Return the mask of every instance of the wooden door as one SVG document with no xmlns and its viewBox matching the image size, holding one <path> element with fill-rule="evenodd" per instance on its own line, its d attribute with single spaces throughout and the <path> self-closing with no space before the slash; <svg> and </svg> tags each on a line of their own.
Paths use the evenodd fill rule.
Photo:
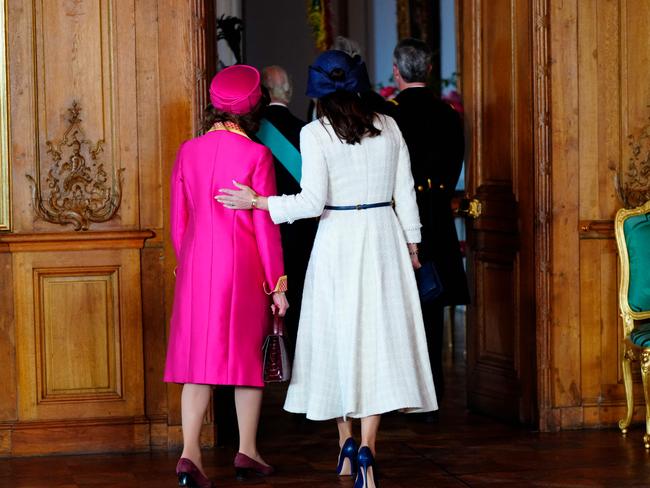
<svg viewBox="0 0 650 488">
<path fill-rule="evenodd" d="M 468 273 L 473 300 L 468 310 L 467 347 L 467 370 L 468 404 L 471 409 L 503 418 L 528 423 L 534 421 L 536 388 L 535 332 L 534 197 L 533 8 L 532 3 L 515 0 L 460 0 L 459 7 L 460 54 L 462 66 L 461 79 L 467 130 L 467 193 L 474 201 L 472 207 L 476 218 L 468 218 Z"/>
</svg>

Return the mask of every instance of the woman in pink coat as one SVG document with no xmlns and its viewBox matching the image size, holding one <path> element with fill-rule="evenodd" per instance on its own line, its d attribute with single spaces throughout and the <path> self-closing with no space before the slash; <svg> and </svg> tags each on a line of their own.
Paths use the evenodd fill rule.
<svg viewBox="0 0 650 488">
<path fill-rule="evenodd" d="M 271 325 L 271 297 L 281 316 L 288 306 L 284 293 L 286 289 L 280 234 L 267 213 L 262 211 L 244 212 L 226 208 L 216 202 L 213 197 L 217 190 L 236 180 L 245 182 L 261 194 L 276 194 L 272 155 L 267 148 L 250 140 L 248 134 L 256 132 L 261 105 L 260 76 L 254 67 L 239 65 L 222 70 L 212 81 L 210 92 L 213 109 L 211 127 L 204 135 L 185 142 L 179 150 L 171 181 L 171 236 L 178 263 L 174 301 L 164 381 L 184 384 L 181 402 L 184 449 L 176 469 L 180 486 L 212 487 L 202 468 L 199 438 L 202 423 L 210 398 L 212 385 L 234 385 L 240 437 L 239 452 L 234 461 L 239 475 L 251 470 L 261 474 L 270 474 L 273 469 L 265 463 L 257 451 L 256 438 L 263 388 L 262 345 Z"/>
</svg>

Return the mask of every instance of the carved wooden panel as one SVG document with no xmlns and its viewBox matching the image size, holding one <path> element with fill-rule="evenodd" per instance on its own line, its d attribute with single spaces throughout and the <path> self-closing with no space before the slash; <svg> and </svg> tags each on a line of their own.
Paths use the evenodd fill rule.
<svg viewBox="0 0 650 488">
<path fill-rule="evenodd" d="M 16 289 L 21 291 L 16 296 L 16 351 L 19 376 L 19 415 L 22 420 L 36 420 L 136 416 L 144 414 L 144 397 L 140 292 L 140 270 L 139 249 L 116 249 L 54 252 L 20 252 L 13 255 Z"/>
<path fill-rule="evenodd" d="M 119 267 L 85 267 L 81 268 L 56 268 L 34 269 L 34 300 L 37 305 L 35 318 L 36 326 L 36 364 L 40 366 L 37 371 L 37 382 L 39 393 L 38 403 L 48 403 L 110 399 L 120 399 L 122 395 L 122 381 L 119 302 Z"/>
<path fill-rule="evenodd" d="M 168 0 L 6 0 L 9 90 L 12 215 L 12 233 L 0 233 L 0 368 L 4 373 L 0 394 L 0 455 L 60 452 L 127 450 L 172 446 L 181 443 L 179 389 L 161 381 L 166 349 L 166 331 L 173 301 L 175 259 L 167 228 L 169 205 L 168 181 L 178 146 L 193 135 L 198 95 L 197 75 L 204 71 L 200 45 L 203 2 Z M 95 180 L 105 179 L 105 188 L 112 188 L 117 170 L 123 169 L 122 201 L 112 219 L 104 223 L 89 221 L 90 232 L 73 232 L 72 226 L 49 223 L 36 215 L 27 174 L 39 181 L 46 202 L 52 194 L 47 181 L 55 153 L 48 153 L 48 140 L 55 145 L 71 125 L 68 110 L 75 100 L 82 109 L 80 126 L 89 145 L 80 152 Z M 70 314 L 81 314 L 96 327 L 97 337 L 90 337 L 88 328 L 63 336 Z M 61 147 L 61 166 L 75 156 L 74 144 Z M 80 300 L 93 298 L 100 306 L 93 310 L 79 306 Z M 79 363 L 86 365 L 81 376 L 68 373 Z M 156 234 L 142 251 L 143 240 L 152 236 L 143 229 L 154 229 Z M 96 161 L 89 152 L 104 140 Z M 62 179 L 52 173 L 62 187 L 69 174 L 64 169 Z M 140 262 L 147 272 L 140 277 Z M 37 269 L 44 281 L 34 278 Z M 50 357 L 52 348 L 62 351 Z M 95 170 L 102 164 L 105 175 Z M 213 437 L 210 428 L 202 434 Z"/>
<path fill-rule="evenodd" d="M 12 113 L 19 112 L 21 120 L 15 128 L 19 136 L 12 140 L 17 158 L 13 176 L 15 204 L 21 209 L 16 214 L 17 230 L 26 231 L 60 229 L 58 225 L 67 223 L 33 207 L 29 215 L 31 186 L 25 175 L 33 176 L 36 192 L 46 202 L 58 202 L 54 207 L 68 207 L 74 199 L 92 208 L 97 206 L 102 193 L 116 191 L 120 170 L 124 170 L 124 187 L 120 198 L 113 199 L 104 215 L 111 222 L 91 224 L 100 228 L 132 227 L 137 224 L 138 178 L 136 101 L 134 3 L 111 0 L 33 0 L 29 2 L 13 3 L 10 12 L 16 19 L 18 32 L 11 34 L 10 46 L 17 59 L 12 75 Z M 82 110 L 81 125 L 86 140 L 94 142 L 104 141 L 95 161 L 97 172 L 91 165 L 90 157 L 83 147 L 80 155 L 86 158 L 89 168 L 83 185 L 78 178 L 64 189 L 53 182 L 52 177 L 62 180 L 57 174 L 57 157 L 53 150 L 71 124 L 68 111 L 75 101 Z M 70 147 L 60 148 L 62 154 L 73 153 L 74 145 L 70 136 Z M 119 212 L 114 212 L 114 205 L 119 205 Z M 67 163 L 65 157 L 59 164 Z"/>
</svg>

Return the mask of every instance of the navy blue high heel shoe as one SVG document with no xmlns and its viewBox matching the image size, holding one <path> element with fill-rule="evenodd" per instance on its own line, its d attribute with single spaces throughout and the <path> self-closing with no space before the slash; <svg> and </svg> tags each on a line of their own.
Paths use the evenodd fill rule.
<svg viewBox="0 0 650 488">
<path fill-rule="evenodd" d="M 357 471 L 357 453 L 358 447 L 352 436 L 345 441 L 345 442 L 340 452 L 337 468 L 337 474 L 341 476 L 354 475 Z M 345 464 L 346 459 L 349 463 Z"/>
<path fill-rule="evenodd" d="M 362 446 L 358 452 L 357 458 L 358 468 L 357 476 L 355 481 L 354 488 L 379 488 L 377 469 L 375 461 L 371 451 L 367 446 Z"/>
</svg>

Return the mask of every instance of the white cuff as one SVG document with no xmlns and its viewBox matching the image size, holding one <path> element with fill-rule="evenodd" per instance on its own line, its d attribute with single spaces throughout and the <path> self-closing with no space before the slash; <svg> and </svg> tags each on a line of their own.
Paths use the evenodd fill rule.
<svg viewBox="0 0 650 488">
<path fill-rule="evenodd" d="M 281 224 L 287 222 L 291 223 L 287 217 L 283 207 L 283 198 L 279 196 L 270 196 L 267 200 L 267 204 L 270 216 L 272 220 L 275 224 Z"/>
<path fill-rule="evenodd" d="M 407 243 L 413 243 L 413 244 L 422 242 L 421 241 L 421 233 L 420 229 L 418 229 L 406 230 L 405 228 L 404 232 Z"/>
</svg>

